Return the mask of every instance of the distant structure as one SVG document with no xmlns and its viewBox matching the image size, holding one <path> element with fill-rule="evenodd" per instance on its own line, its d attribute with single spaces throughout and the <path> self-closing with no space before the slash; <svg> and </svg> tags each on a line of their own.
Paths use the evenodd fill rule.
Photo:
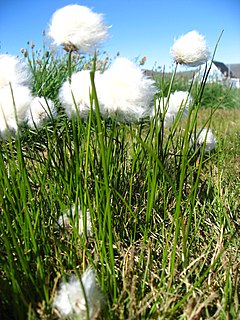
<svg viewBox="0 0 240 320">
<path fill-rule="evenodd" d="M 224 64 L 223 62 L 213 61 L 210 70 L 208 74 L 207 83 L 211 83 L 216 82 L 237 88 L 240 88 L 240 64 Z M 189 71 L 181 71 L 177 73 L 180 76 L 191 82 L 194 74 L 195 74 L 195 78 L 199 78 L 200 82 L 206 70 L 209 70 L 211 62 L 208 60 L 207 65 L 203 64 L 199 68 Z M 149 77 L 157 77 L 163 75 L 163 72 L 155 70 L 151 70 L 145 69 L 144 74 Z M 172 74 L 165 72 L 165 76 L 167 74 Z"/>
<path fill-rule="evenodd" d="M 231 64 L 227 65 L 222 62 L 214 61 L 213 60 L 211 68 L 209 72 L 207 81 L 208 83 L 217 82 L 224 84 L 234 86 L 232 87 L 240 88 L 240 64 Z M 202 77 L 205 71 L 206 66 L 202 65 L 199 69 L 197 76 Z M 207 69 L 209 69 L 210 65 L 210 61 L 207 64 Z"/>
</svg>

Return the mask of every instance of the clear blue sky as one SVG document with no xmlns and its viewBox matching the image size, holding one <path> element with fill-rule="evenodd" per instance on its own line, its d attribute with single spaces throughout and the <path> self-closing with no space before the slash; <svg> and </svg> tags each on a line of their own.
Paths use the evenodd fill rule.
<svg viewBox="0 0 240 320">
<path fill-rule="evenodd" d="M 54 11 L 68 4 L 79 4 L 88 6 L 96 12 L 104 14 L 106 23 L 113 26 L 110 30 L 110 37 L 104 44 L 102 48 L 112 57 L 120 50 L 121 55 L 133 60 L 137 57 L 147 56 L 147 62 L 146 67 L 151 68 L 155 65 L 160 66 L 165 65 L 167 70 L 171 68 L 172 60 L 169 51 L 174 39 L 194 29 L 198 31 L 205 36 L 211 51 L 212 51 L 222 30 L 225 29 L 214 59 L 226 63 L 240 63 L 240 0 L 143 0 L 83 0 L 79 1 L 57 0 L 41 0 L 37 1 L 31 0 L 2 0 L 0 6 L 0 53 L 20 54 L 20 48 L 27 48 L 27 41 L 33 41 L 38 48 L 42 48 L 43 40 L 42 31 L 47 29 L 49 22 Z"/>
</svg>

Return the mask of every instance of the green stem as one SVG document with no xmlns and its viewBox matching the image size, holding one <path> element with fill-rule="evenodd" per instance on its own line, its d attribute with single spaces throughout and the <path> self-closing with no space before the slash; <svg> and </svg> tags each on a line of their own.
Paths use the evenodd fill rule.
<svg viewBox="0 0 240 320">
<path fill-rule="evenodd" d="M 100 151 L 102 162 L 103 168 L 104 182 L 106 199 L 104 200 L 106 201 L 105 206 L 105 215 L 107 219 L 108 229 L 109 251 L 111 268 L 112 272 L 112 276 L 114 283 L 114 298 L 116 298 L 116 281 L 114 269 L 114 264 L 115 266 L 114 259 L 113 243 L 112 226 L 112 221 L 110 203 L 110 196 L 108 164 L 108 160 L 106 157 L 105 152 L 106 148 L 103 136 L 103 130 L 101 120 L 99 104 L 98 102 L 96 89 L 94 79 L 94 70 L 90 72 L 91 83 L 92 87 L 92 96 L 94 103 L 96 115 L 97 126 L 99 143 L 100 145 Z"/>
</svg>

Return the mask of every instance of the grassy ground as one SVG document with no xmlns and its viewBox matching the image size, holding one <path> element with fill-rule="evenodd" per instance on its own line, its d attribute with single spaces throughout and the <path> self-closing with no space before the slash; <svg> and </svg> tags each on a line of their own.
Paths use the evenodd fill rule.
<svg viewBox="0 0 240 320">
<path fill-rule="evenodd" d="M 204 108 L 210 105 L 194 106 L 186 123 L 177 122 L 169 131 L 153 121 L 135 125 L 120 124 L 113 121 L 102 120 L 98 113 L 90 116 L 87 122 L 68 120 L 63 114 L 53 123 L 36 132 L 26 129 L 21 138 L 1 142 L 0 169 L 0 203 L 1 211 L 0 234 L 1 253 L 0 264 L 0 306 L 2 319 L 57 319 L 57 313 L 50 307 L 61 278 L 74 272 L 80 275 L 90 265 L 95 269 L 97 278 L 104 295 L 104 308 L 99 318 L 114 319 L 238 319 L 240 315 L 239 249 L 240 243 L 239 231 L 240 155 L 240 113 L 238 104 L 231 105 L 231 109 L 217 109 L 212 116 L 211 110 L 220 103 L 215 101 L 212 109 Z M 84 218 L 89 208 L 94 233 L 90 236 L 79 235 L 77 226 L 68 231 L 58 224 L 59 216 L 74 204 L 81 206 Z M 204 125 L 211 125 L 218 142 L 215 151 L 209 154 L 191 149 L 188 133 Z M 67 70 L 61 63 L 57 70 L 50 62 L 48 76 L 55 80 L 53 88 L 43 86 L 45 93 L 57 102 L 57 90 Z M 35 92 L 46 75 L 35 69 Z"/>
</svg>

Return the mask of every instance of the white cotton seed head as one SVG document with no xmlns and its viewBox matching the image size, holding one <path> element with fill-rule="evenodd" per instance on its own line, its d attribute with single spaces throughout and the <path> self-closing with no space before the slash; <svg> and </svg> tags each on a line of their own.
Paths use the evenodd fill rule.
<svg viewBox="0 0 240 320">
<path fill-rule="evenodd" d="M 174 42 L 173 46 L 171 47 L 170 52 L 175 62 L 179 63 L 180 64 L 191 66 L 198 66 L 204 63 L 209 59 L 210 53 L 207 47 L 207 45 L 204 37 L 196 31 L 194 30 L 184 35 Z"/>
<path fill-rule="evenodd" d="M 67 51 L 78 50 L 88 53 L 95 49 L 98 44 L 102 42 L 107 38 L 108 34 L 108 27 L 104 23 L 102 14 L 95 13 L 88 8 L 84 6 L 78 5 L 68 5 L 58 10 L 53 14 L 48 34 L 54 41 L 54 45 L 62 45 Z"/>
<path fill-rule="evenodd" d="M 160 112 L 164 114 L 164 127 L 168 127 L 171 126 L 175 119 L 178 113 L 180 112 L 181 114 L 182 119 L 186 118 L 187 116 L 189 107 L 192 102 L 192 99 L 190 94 L 186 91 L 174 91 L 176 92 L 170 94 L 169 99 L 167 102 L 167 97 L 161 98 L 157 105 L 157 110 L 160 109 Z M 152 113 L 152 116 L 155 116 L 155 108 Z"/>
<path fill-rule="evenodd" d="M 150 106 L 153 100 L 153 97 L 156 91 L 154 85 L 154 81 L 146 77 L 138 66 L 126 58 L 117 58 L 113 64 L 102 74 L 99 72 L 95 72 L 95 83 L 101 116 L 112 116 L 121 121 L 126 121 L 128 122 L 137 121 L 142 118 L 149 115 L 151 109 Z M 80 117 L 87 118 L 90 108 L 90 96 L 91 90 L 90 71 L 86 70 L 81 71 L 73 74 L 71 80 L 71 85 L 68 80 L 63 83 L 59 93 L 59 99 L 68 117 L 72 118 L 79 112 Z"/>
<path fill-rule="evenodd" d="M 40 128 L 46 120 L 56 117 L 57 113 L 56 109 L 52 100 L 44 98 L 45 97 L 35 97 L 32 101 L 28 110 L 26 114 L 26 120 L 29 127 L 33 129 L 36 128 Z"/>
<path fill-rule="evenodd" d="M 213 134 L 212 130 L 210 129 L 205 128 L 201 130 L 201 131 L 198 135 L 197 139 L 197 143 L 199 146 L 203 146 L 205 142 L 205 146 L 204 151 L 207 152 L 212 151 L 215 147 L 216 142 L 216 138 Z"/>
<path fill-rule="evenodd" d="M 148 115 L 150 111 L 150 106 L 153 100 L 153 97 L 156 91 L 154 85 L 154 81 L 146 77 L 138 66 L 126 58 L 117 58 L 111 66 L 102 74 L 100 83 L 99 84 L 98 96 L 100 103 L 100 107 L 102 115 L 108 115 L 113 116 L 120 120 L 129 122 L 136 121 Z"/>
<path fill-rule="evenodd" d="M 7 132 L 14 133 L 18 131 L 18 126 L 22 124 L 26 117 L 26 113 L 30 105 L 33 98 L 29 88 L 25 86 L 21 86 L 13 85 L 12 86 L 8 85 L 0 88 L 0 132 L 3 138 L 6 136 Z"/>
<path fill-rule="evenodd" d="M 69 118 L 77 117 L 76 116 L 78 112 L 81 118 L 86 119 L 89 113 L 91 104 L 90 101 L 90 96 L 92 92 L 92 89 L 90 75 L 90 70 L 83 70 L 73 74 L 71 78 L 71 85 L 67 79 L 61 87 L 59 93 L 59 99 L 63 108 L 64 108 L 65 112 Z M 99 72 L 95 72 L 95 85 L 97 86 L 98 81 L 99 77 Z M 94 105 L 93 108 L 94 110 Z"/>
<path fill-rule="evenodd" d="M 86 218 L 85 216 L 86 221 L 84 222 L 84 217 L 81 209 L 79 205 L 77 208 L 78 222 L 78 230 L 80 235 L 84 234 L 85 233 L 84 228 L 85 223 L 86 223 L 86 235 L 88 236 L 92 236 L 93 232 L 92 231 L 92 224 L 89 210 L 86 210 Z M 77 221 L 76 216 L 75 205 L 73 205 L 70 210 L 69 210 L 61 215 L 58 220 L 58 224 L 62 227 L 63 227 L 67 230 L 70 230 L 73 226 L 71 222 L 71 220 L 76 228 L 77 226 Z"/>
<path fill-rule="evenodd" d="M 53 307 L 57 309 L 63 319 L 67 318 L 74 319 L 87 319 L 87 308 L 88 312 L 89 319 L 93 319 L 100 312 L 103 296 L 96 281 L 94 269 L 90 268 L 85 271 L 81 277 L 82 287 L 79 279 L 75 276 L 71 277 L 69 282 L 62 282 L 60 288 L 55 297 L 53 303 Z M 86 300 L 84 296 L 83 289 L 84 289 Z"/>
<path fill-rule="evenodd" d="M 24 62 L 13 56 L 6 54 L 1 54 L 0 57 L 0 87 L 7 86 L 8 86 L 10 82 L 12 85 L 17 85 L 30 86 L 32 83 L 32 74 L 30 68 L 27 63 Z"/>
</svg>

